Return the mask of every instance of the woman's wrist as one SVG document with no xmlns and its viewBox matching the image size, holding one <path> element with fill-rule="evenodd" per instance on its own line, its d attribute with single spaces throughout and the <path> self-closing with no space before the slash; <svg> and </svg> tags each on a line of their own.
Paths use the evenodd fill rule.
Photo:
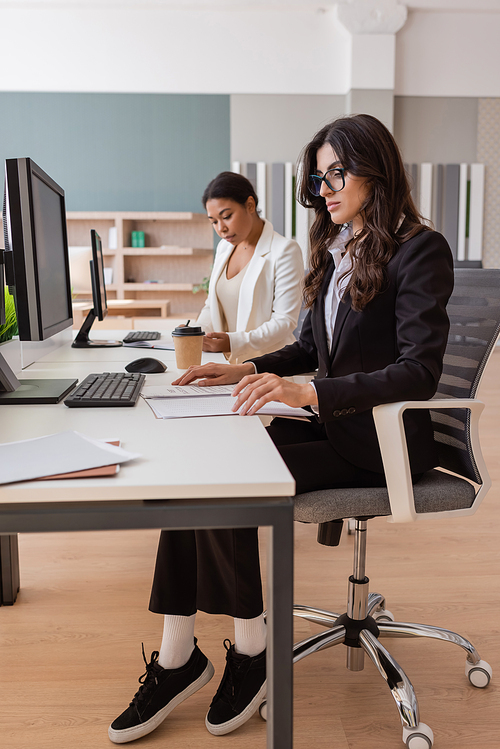
<svg viewBox="0 0 500 749">
<path fill-rule="evenodd" d="M 252 375 L 256 373 L 256 369 L 254 364 L 251 362 L 246 362 L 240 365 L 237 365 L 241 373 L 241 380 L 244 376 L 251 375 Z"/>
<path fill-rule="evenodd" d="M 313 383 L 310 382 L 304 385 L 305 400 L 308 401 L 304 405 L 314 406 L 318 406 L 318 398 L 316 389 Z"/>
</svg>

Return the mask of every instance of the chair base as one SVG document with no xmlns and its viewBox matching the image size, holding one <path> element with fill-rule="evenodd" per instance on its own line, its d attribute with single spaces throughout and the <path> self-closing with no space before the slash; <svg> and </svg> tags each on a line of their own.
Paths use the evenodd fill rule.
<svg viewBox="0 0 500 749">
<path fill-rule="evenodd" d="M 403 728 L 403 741 L 409 749 L 430 749 L 433 744 L 432 730 L 420 721 L 418 703 L 413 686 L 405 672 L 379 640 L 385 637 L 424 637 L 451 642 L 466 651 L 466 673 L 472 686 L 480 688 L 488 685 L 492 674 L 491 667 L 481 659 L 478 652 L 470 642 L 458 634 L 442 628 L 414 623 L 393 621 L 393 616 L 385 607 L 385 597 L 376 593 L 369 593 L 367 604 L 367 617 L 362 620 L 353 619 L 346 614 L 341 615 L 321 609 L 296 605 L 293 610 L 294 615 L 325 627 L 326 629 L 294 645 L 294 663 L 311 654 L 342 643 L 347 646 L 347 669 L 361 671 L 364 666 L 364 653 L 368 655 L 385 681 L 390 690 L 398 710 Z"/>
</svg>

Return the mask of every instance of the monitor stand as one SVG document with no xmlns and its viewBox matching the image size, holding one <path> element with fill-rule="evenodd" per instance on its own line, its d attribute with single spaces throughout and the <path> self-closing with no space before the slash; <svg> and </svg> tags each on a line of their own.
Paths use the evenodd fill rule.
<svg viewBox="0 0 500 749">
<path fill-rule="evenodd" d="M 92 341 L 89 337 L 90 330 L 97 316 L 93 308 L 91 309 L 86 318 L 72 344 L 72 347 L 79 348 L 95 348 L 118 347 L 123 345 L 121 341 L 112 340 L 104 341 Z"/>
<path fill-rule="evenodd" d="M 19 380 L 10 367 L 0 352 L 0 405 L 54 404 L 60 402 L 76 385 L 78 379 L 31 379 Z"/>
</svg>

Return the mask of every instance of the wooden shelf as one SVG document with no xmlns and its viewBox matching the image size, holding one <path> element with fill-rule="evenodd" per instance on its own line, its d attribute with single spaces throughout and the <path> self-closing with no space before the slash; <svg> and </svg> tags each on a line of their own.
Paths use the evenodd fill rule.
<svg viewBox="0 0 500 749">
<path fill-rule="evenodd" d="M 201 249 L 188 247 L 168 246 L 161 247 L 153 247 L 137 248 L 123 247 L 123 254 L 127 256 L 134 256 L 138 257 L 143 256 L 201 256 L 206 257 L 213 254 L 213 249 Z"/>
<path fill-rule="evenodd" d="M 194 284 L 186 283 L 125 283 L 123 286 L 125 290 L 132 291 L 173 291 L 192 292 Z"/>
<path fill-rule="evenodd" d="M 207 296 L 202 292 L 193 296 L 192 289 L 210 275 L 213 257 L 213 230 L 205 214 L 188 212 L 97 212 L 67 212 L 68 244 L 72 247 L 90 247 L 90 230 L 95 229 L 100 235 L 104 245 L 103 253 L 105 267 L 113 270 L 113 283 L 106 286 L 117 300 L 130 299 L 137 301 L 142 299 L 157 300 L 160 292 L 169 292 L 170 314 L 182 317 L 189 312 L 191 316 L 194 308 L 200 310 Z M 132 231 L 143 231 L 145 236 L 145 248 L 130 247 Z M 144 283 L 143 279 L 162 279 L 164 283 Z M 137 279 L 132 282 L 126 279 Z"/>
</svg>

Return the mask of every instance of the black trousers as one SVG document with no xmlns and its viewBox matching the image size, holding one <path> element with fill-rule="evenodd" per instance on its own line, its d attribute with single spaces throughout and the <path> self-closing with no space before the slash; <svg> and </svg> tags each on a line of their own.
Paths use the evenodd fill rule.
<svg viewBox="0 0 500 749">
<path fill-rule="evenodd" d="M 189 616 L 200 610 L 210 613 L 225 614 L 234 617 L 248 619 L 258 616 L 263 610 L 257 529 L 238 529 L 161 531 L 149 608 L 152 612 Z M 267 430 L 296 481 L 298 493 L 327 488 L 355 486 L 382 486 L 386 483 L 383 475 L 364 470 L 346 461 L 339 455 L 326 437 L 324 427 L 313 418 L 306 422 L 276 418 Z"/>
</svg>

